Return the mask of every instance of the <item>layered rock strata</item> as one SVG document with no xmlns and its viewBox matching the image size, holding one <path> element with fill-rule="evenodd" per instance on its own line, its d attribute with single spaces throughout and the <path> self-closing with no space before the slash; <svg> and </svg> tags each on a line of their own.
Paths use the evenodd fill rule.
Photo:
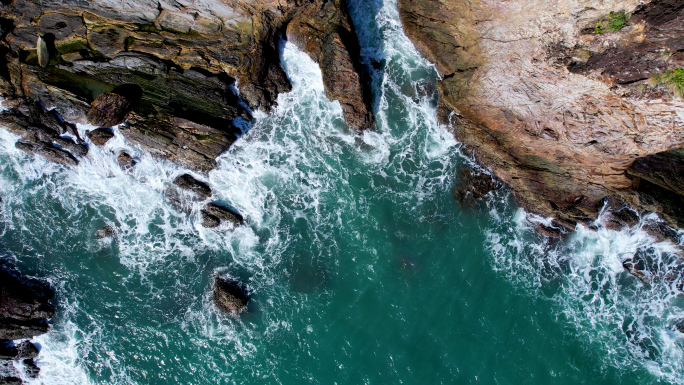
<svg viewBox="0 0 684 385">
<path fill-rule="evenodd" d="M 251 120 L 251 109 L 271 109 L 279 93 L 287 92 L 292 88 L 280 64 L 279 45 L 286 31 L 298 45 L 321 65 L 329 98 L 340 101 L 347 121 L 352 128 L 363 129 L 372 127 L 373 119 L 358 54 L 358 46 L 344 0 L 279 0 L 141 1 L 133 3 L 119 0 L 67 2 L 57 1 L 17 0 L 5 3 L 0 14 L 0 56 L 4 57 L 0 70 L 0 91 L 7 99 L 23 98 L 29 102 L 40 101 L 48 111 L 53 111 L 66 121 L 108 127 L 122 122 L 121 132 L 129 142 L 140 145 L 154 154 L 199 170 L 208 170 L 214 166 L 214 159 L 237 139 L 245 120 Z"/>
<path fill-rule="evenodd" d="M 490 0 L 400 0 L 400 12 L 405 31 L 425 57 L 434 63 L 442 79 L 439 83 L 441 120 L 453 126 L 457 139 L 469 147 L 480 162 L 494 170 L 497 177 L 510 186 L 521 203 L 529 210 L 557 218 L 559 223 L 568 228 L 595 218 L 608 197 L 642 210 L 662 212 L 671 223 L 682 226 L 681 208 L 684 204 L 678 184 L 683 169 L 669 160 L 682 158 L 676 150 L 684 145 L 684 104 L 677 83 L 684 57 L 684 3 L 674 0 L 655 0 L 646 4 L 638 0 L 524 0 L 502 1 Z"/>
</svg>

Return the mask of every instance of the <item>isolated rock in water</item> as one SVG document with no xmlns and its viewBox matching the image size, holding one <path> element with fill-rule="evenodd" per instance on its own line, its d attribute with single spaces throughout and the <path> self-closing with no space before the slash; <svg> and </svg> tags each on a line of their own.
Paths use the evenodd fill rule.
<svg viewBox="0 0 684 385">
<path fill-rule="evenodd" d="M 202 199 L 207 199 L 212 195 L 212 191 L 208 184 L 204 182 L 198 180 L 192 176 L 188 174 L 183 174 L 175 179 L 173 183 L 180 188 L 194 193 Z"/>
<path fill-rule="evenodd" d="M 202 221 L 202 225 L 206 228 L 214 228 L 219 226 L 221 222 L 219 218 L 211 214 L 204 210 L 203 209 L 201 213 Z"/>
<path fill-rule="evenodd" d="M 105 225 L 100 229 L 95 232 L 95 236 L 99 239 L 110 238 L 115 237 L 116 233 L 115 229 L 111 226 L 109 225 Z"/>
<path fill-rule="evenodd" d="M 675 329 L 682 333 L 684 333 L 684 320 L 682 320 L 675 324 Z"/>
<path fill-rule="evenodd" d="M 0 264 L 0 340 L 8 340 L 27 339 L 47 332 L 49 328 L 46 320 L 54 315 L 54 308 L 48 302 L 54 294 L 47 284 L 35 279 L 23 276 L 15 269 L 4 264 Z"/>
<path fill-rule="evenodd" d="M 91 104 L 91 107 L 87 114 L 87 118 L 90 123 L 94 125 L 106 127 L 111 127 L 122 123 L 132 108 L 132 102 L 125 96 L 110 92 L 105 92 L 97 97 Z"/>
<path fill-rule="evenodd" d="M 131 157 L 131 155 L 126 152 L 122 152 L 117 158 L 118 163 L 123 170 L 128 170 L 135 166 L 137 162 Z"/>
<path fill-rule="evenodd" d="M 473 169 L 465 166 L 461 166 L 458 179 L 453 191 L 454 198 L 461 204 L 467 203 L 471 203 L 483 197 L 491 191 L 495 190 L 501 187 L 501 183 L 499 182 L 490 175 L 482 171 Z"/>
<path fill-rule="evenodd" d="M 46 43 L 42 36 L 38 36 L 36 44 L 36 48 L 38 61 L 39 65 L 44 68 L 48 66 L 50 58 L 48 48 Z"/>
<path fill-rule="evenodd" d="M 98 128 L 87 133 L 88 138 L 97 146 L 104 146 L 110 139 L 114 137 L 114 134 L 111 129 L 105 128 Z"/>
<path fill-rule="evenodd" d="M 236 226 L 244 222 L 244 218 L 238 213 L 226 207 L 219 205 L 215 203 L 210 203 L 205 206 L 203 212 L 215 217 L 216 217 L 222 221 L 226 221 L 234 223 Z"/>
<path fill-rule="evenodd" d="M 646 265 L 645 260 L 638 254 L 633 257 L 624 261 L 623 262 L 623 266 L 627 272 L 645 282 L 649 281 L 645 273 Z"/>
<path fill-rule="evenodd" d="M 236 312 L 246 311 L 249 298 L 245 293 L 243 289 L 239 283 L 230 279 L 226 279 L 216 276 L 214 280 L 214 286 L 213 301 L 216 307 L 224 313 L 229 314 Z"/>
</svg>

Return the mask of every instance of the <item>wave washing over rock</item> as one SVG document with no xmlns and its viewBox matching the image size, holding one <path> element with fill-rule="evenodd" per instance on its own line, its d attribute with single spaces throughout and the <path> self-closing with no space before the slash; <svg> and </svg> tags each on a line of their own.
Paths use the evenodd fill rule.
<svg viewBox="0 0 684 385">
<path fill-rule="evenodd" d="M 549 219 L 519 208 L 520 190 L 494 166 L 493 172 L 478 165 L 480 151 L 458 134 L 472 123 L 443 119 L 445 83 L 455 78 L 423 59 L 406 35 L 400 21 L 405 1 L 316 1 L 306 2 L 194 2 L 141 3 L 137 11 L 108 2 L 81 2 L 65 9 L 59 2 L 16 2 L 3 8 L 3 17 L 23 9 L 22 17 L 3 22 L 12 94 L 6 94 L 0 136 L 1 251 L 22 273 L 46 278 L 55 292 L 49 332 L 33 339 L 40 345 L 38 378 L 30 377 L 24 363 L 11 364 L 26 384 L 78 384 L 217 383 L 221 384 L 422 383 L 684 383 L 684 351 L 681 248 L 684 236 L 656 215 L 631 210 L 622 199 L 605 200 L 569 232 L 561 214 Z M 649 174 L 662 159 L 644 158 L 630 172 L 647 182 L 676 193 L 676 166 Z M 84 89 L 71 76 L 103 76 L 112 78 Z M 70 88 L 50 71 L 58 71 L 77 88 Z M 79 40 L 81 49 L 65 49 Z"/>
</svg>

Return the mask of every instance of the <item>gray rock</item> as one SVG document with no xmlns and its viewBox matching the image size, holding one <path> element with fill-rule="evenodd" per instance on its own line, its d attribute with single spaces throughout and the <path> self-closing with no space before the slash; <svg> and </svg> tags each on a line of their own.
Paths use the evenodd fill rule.
<svg viewBox="0 0 684 385">
<path fill-rule="evenodd" d="M 236 225 L 242 224 L 244 222 L 244 218 L 238 213 L 226 207 L 219 205 L 215 203 L 209 203 L 204 207 L 203 213 L 217 218 L 223 221 L 230 222 Z"/>
</svg>

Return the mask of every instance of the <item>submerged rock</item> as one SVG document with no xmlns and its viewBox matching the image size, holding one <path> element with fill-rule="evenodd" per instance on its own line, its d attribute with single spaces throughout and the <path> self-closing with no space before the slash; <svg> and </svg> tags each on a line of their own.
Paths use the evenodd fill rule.
<svg viewBox="0 0 684 385">
<path fill-rule="evenodd" d="M 112 238 L 116 236 L 116 232 L 113 226 L 109 225 L 106 225 L 96 231 L 95 235 L 97 239 Z"/>
<path fill-rule="evenodd" d="M 97 129 L 90 131 L 87 134 L 88 138 L 97 146 L 104 146 L 110 139 L 114 137 L 114 134 L 111 129 L 101 127 Z"/>
<path fill-rule="evenodd" d="M 204 182 L 198 180 L 191 175 L 187 174 L 184 174 L 174 179 L 173 184 L 184 190 L 193 192 L 195 194 L 201 199 L 207 199 L 212 195 L 212 191 L 208 184 Z"/>
<path fill-rule="evenodd" d="M 137 163 L 133 158 L 131 155 L 126 152 L 121 152 L 119 156 L 117 157 L 117 161 L 120 167 L 125 171 L 126 171 L 134 167 Z"/>
<path fill-rule="evenodd" d="M 249 299 L 240 283 L 236 281 L 215 276 L 214 281 L 214 286 L 213 301 L 216 307 L 221 311 L 227 314 L 239 313 L 247 310 L 247 306 Z"/>
<path fill-rule="evenodd" d="M 92 103 L 90 109 L 87 114 L 87 118 L 90 124 L 105 127 L 112 127 L 122 123 L 133 107 L 132 102 L 125 96 L 110 92 L 105 92 L 97 97 Z"/>
</svg>

